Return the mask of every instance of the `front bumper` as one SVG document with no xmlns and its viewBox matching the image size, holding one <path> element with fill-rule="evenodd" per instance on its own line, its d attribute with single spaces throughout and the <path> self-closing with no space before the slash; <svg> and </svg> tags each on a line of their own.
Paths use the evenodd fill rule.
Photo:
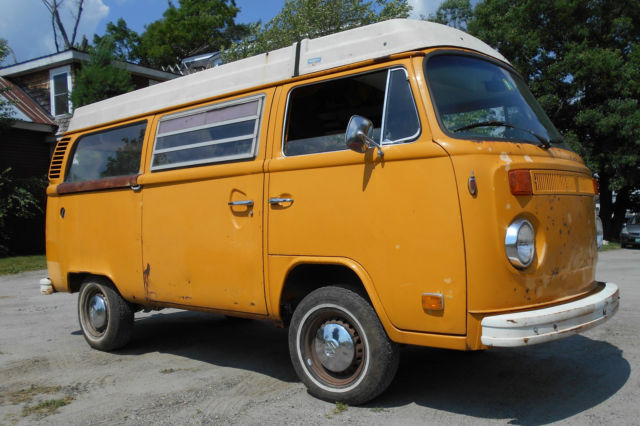
<svg viewBox="0 0 640 426">
<path fill-rule="evenodd" d="M 615 314 L 619 305 L 619 293 L 617 285 L 612 283 L 601 283 L 605 286 L 598 292 L 582 299 L 546 308 L 484 317 L 481 323 L 482 329 L 481 344 L 491 347 L 507 347 L 526 346 L 550 341 L 576 334 L 593 327 L 607 320 Z"/>
</svg>

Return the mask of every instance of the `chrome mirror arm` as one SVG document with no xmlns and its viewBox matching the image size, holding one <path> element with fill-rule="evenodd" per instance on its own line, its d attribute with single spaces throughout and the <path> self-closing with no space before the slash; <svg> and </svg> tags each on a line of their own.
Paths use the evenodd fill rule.
<svg viewBox="0 0 640 426">
<path fill-rule="evenodd" d="M 377 153 L 379 157 L 383 157 L 384 155 L 381 144 L 378 143 L 369 137 L 362 131 L 358 131 L 357 133 L 359 137 L 363 138 L 366 142 L 367 146 L 371 147 L 372 148 L 377 148 Z"/>
</svg>

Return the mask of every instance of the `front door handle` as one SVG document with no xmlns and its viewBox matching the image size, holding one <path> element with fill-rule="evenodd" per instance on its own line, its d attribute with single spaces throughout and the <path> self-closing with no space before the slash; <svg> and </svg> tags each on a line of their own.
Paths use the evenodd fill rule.
<svg viewBox="0 0 640 426">
<path fill-rule="evenodd" d="M 228 202 L 228 205 L 231 206 L 252 206 L 254 205 L 254 201 L 252 200 L 242 200 L 240 201 L 234 201 Z"/>
<path fill-rule="evenodd" d="M 142 189 L 142 185 L 136 184 L 134 185 L 130 185 L 130 187 L 134 192 L 138 192 Z"/>
<path fill-rule="evenodd" d="M 273 205 L 278 204 L 288 203 L 292 203 L 295 201 L 291 198 L 279 198 L 275 197 L 277 198 L 271 198 L 269 199 L 269 203 Z"/>
</svg>

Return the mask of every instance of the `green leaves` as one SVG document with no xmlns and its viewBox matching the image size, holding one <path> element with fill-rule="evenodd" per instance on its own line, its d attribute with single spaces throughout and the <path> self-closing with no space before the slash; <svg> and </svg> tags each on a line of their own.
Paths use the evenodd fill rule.
<svg viewBox="0 0 640 426">
<path fill-rule="evenodd" d="M 98 46 L 90 49 L 90 59 L 89 63 L 84 65 L 76 77 L 75 86 L 71 94 L 71 100 L 75 108 L 115 96 L 133 90 L 134 86 L 130 74 L 125 70 L 116 62 L 115 51 L 115 43 L 112 38 L 105 36 L 100 39 Z"/>
<path fill-rule="evenodd" d="M 249 35 L 238 43 L 234 43 L 229 49 L 224 52 L 224 60 L 228 62 L 288 46 L 297 41 L 307 38 L 315 38 L 357 27 L 394 18 L 407 17 L 411 9 L 405 0 L 377 0 L 373 1 L 355 0 L 287 0 L 281 11 L 270 21 L 264 26 L 259 22 L 249 27 Z"/>
<path fill-rule="evenodd" d="M 178 8 L 170 3 L 162 18 L 148 25 L 139 38 L 139 43 L 134 52 L 140 64 L 157 68 L 177 64 L 184 58 L 202 53 L 218 51 L 230 46 L 233 39 L 237 40 L 246 34 L 247 30 L 246 26 L 235 24 L 234 19 L 239 10 L 233 0 L 180 0 Z"/>
<path fill-rule="evenodd" d="M 13 178 L 11 174 L 11 167 L 0 172 L 0 256 L 7 254 L 9 250 L 10 235 L 8 224 L 18 219 L 29 219 L 43 212 L 40 203 L 44 195 L 46 184 L 45 180 L 36 178 L 19 180 Z"/>
</svg>

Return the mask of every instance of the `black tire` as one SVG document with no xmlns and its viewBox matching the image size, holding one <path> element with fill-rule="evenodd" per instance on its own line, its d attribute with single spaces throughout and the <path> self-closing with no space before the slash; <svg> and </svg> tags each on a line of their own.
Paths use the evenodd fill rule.
<svg viewBox="0 0 640 426">
<path fill-rule="evenodd" d="M 125 346 L 131 339 L 133 333 L 134 313 L 133 306 L 121 297 L 110 281 L 102 277 L 89 277 L 83 283 L 80 290 L 78 300 L 78 315 L 81 328 L 85 339 L 91 347 L 104 351 L 111 351 Z M 95 315 L 99 310 L 103 310 L 104 315 Z M 94 304 L 92 311 L 92 303 Z"/>
<path fill-rule="evenodd" d="M 295 371 L 313 396 L 332 402 L 341 402 L 353 405 L 362 404 L 376 397 L 388 387 L 396 373 L 399 361 L 398 345 L 390 341 L 372 306 L 363 297 L 351 290 L 339 287 L 323 287 L 312 292 L 304 298 L 296 308 L 291 321 L 289 332 L 289 344 L 290 354 Z M 334 340 L 320 347 L 315 337 L 319 330 L 332 330 L 336 332 L 336 328 L 342 333 L 347 333 L 353 344 L 353 351 L 347 349 L 347 355 L 339 354 L 341 344 L 336 345 Z M 331 365 L 331 371 L 325 364 L 333 362 L 334 356 L 342 365 Z"/>
</svg>

